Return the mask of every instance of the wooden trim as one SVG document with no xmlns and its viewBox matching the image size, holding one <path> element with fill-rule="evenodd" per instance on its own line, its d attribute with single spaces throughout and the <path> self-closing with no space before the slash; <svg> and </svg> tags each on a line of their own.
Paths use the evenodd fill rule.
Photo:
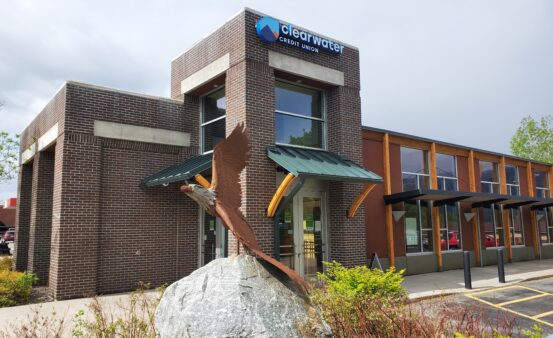
<svg viewBox="0 0 553 338">
<path fill-rule="evenodd" d="M 381 143 L 383 140 L 383 134 L 371 131 L 365 130 L 363 130 L 362 134 L 362 138 L 366 140 L 380 141 Z"/>
<path fill-rule="evenodd" d="M 549 169 L 549 173 L 548 177 L 550 190 L 550 197 L 553 192 L 553 167 L 552 165 Z"/>
<path fill-rule="evenodd" d="M 516 166 L 525 167 L 527 163 L 527 162 L 522 160 L 510 158 L 509 157 L 505 157 L 506 160 L 506 164 L 514 165 Z"/>
<path fill-rule="evenodd" d="M 428 142 L 406 138 L 400 136 L 390 135 L 389 138 L 389 142 L 393 144 L 397 144 L 401 146 L 404 146 L 419 149 L 425 150 L 429 150 L 430 148 L 430 143 Z M 384 135 L 388 135 L 390 134 L 386 134 Z"/>
<path fill-rule="evenodd" d="M 478 230 L 478 208 L 474 208 L 470 211 L 475 214 L 471 221 L 473 233 L 473 243 L 475 255 L 475 260 L 478 266 L 480 265 L 481 259 L 481 243 L 480 238 L 481 234 Z M 469 150 L 468 161 L 469 187 L 470 192 L 476 192 L 476 182 L 475 171 L 474 167 L 475 165 L 474 154 L 474 150 Z"/>
<path fill-rule="evenodd" d="M 528 196 L 530 197 L 534 197 L 535 195 L 534 182 L 534 178 L 532 164 L 529 160 L 526 164 L 527 178 Z"/>
<path fill-rule="evenodd" d="M 512 262 L 512 251 L 510 227 L 510 215 L 509 210 L 503 210 L 503 226 L 505 242 L 505 247 L 507 248 L 508 260 L 510 262 Z M 499 162 L 499 171 L 500 189 L 500 193 L 504 195 L 508 194 L 507 193 L 506 178 L 506 161 L 505 156 L 501 156 Z"/>
<path fill-rule="evenodd" d="M 393 226 L 392 209 L 392 205 L 389 204 L 385 206 L 385 216 L 386 226 L 387 244 L 388 251 L 389 267 L 395 267 L 395 254 L 394 243 Z"/>
<path fill-rule="evenodd" d="M 533 167 L 533 169 L 544 171 L 549 171 L 553 166 L 549 166 L 539 163 L 535 163 L 531 162 Z"/>
<path fill-rule="evenodd" d="M 443 261 L 441 247 L 440 221 L 439 208 L 437 207 L 433 207 L 432 210 L 434 249 L 437 259 L 438 267 L 438 271 L 442 271 Z M 432 143 L 430 146 L 429 160 L 430 182 L 430 188 L 435 190 L 438 189 L 437 175 L 436 150 L 436 143 Z"/>
<path fill-rule="evenodd" d="M 465 149 L 457 148 L 451 146 L 439 144 L 440 143 L 436 144 L 436 151 L 439 153 L 458 156 L 467 157 L 469 153 L 469 151 Z"/>
<path fill-rule="evenodd" d="M 535 211 L 529 209 L 530 213 L 531 227 L 530 225 L 531 232 L 533 249 L 535 258 L 539 258 L 539 244 L 537 227 L 538 227 L 537 221 L 535 215 Z M 527 177 L 528 193 L 528 197 L 534 197 L 535 195 L 534 179 L 533 168 L 532 162 L 528 161 L 526 164 Z"/>
<path fill-rule="evenodd" d="M 395 258 L 394 237 L 393 228 L 392 209 L 392 205 L 386 205 L 385 210 L 386 233 L 388 253 L 389 264 L 390 268 L 395 266 Z M 391 179 L 390 156 L 390 148 L 389 150 L 390 139 L 389 134 L 385 133 L 383 137 L 383 152 L 384 184 L 384 195 L 391 195 Z"/>
<path fill-rule="evenodd" d="M 376 184 L 367 184 L 364 189 L 357 197 L 354 201 L 351 207 L 349 208 L 348 213 L 348 218 L 353 218 L 355 215 L 357 211 L 363 202 L 370 193 L 376 186 Z"/>
<path fill-rule="evenodd" d="M 494 155 L 475 151 L 474 154 L 475 158 L 479 160 L 490 161 L 488 162 L 498 163 L 500 160 L 501 156 Z"/>
<path fill-rule="evenodd" d="M 211 185 L 209 181 L 204 177 L 200 174 L 198 174 L 194 176 L 195 180 L 203 187 L 207 189 L 209 189 Z"/>
<path fill-rule="evenodd" d="M 279 186 L 276 191 L 267 209 L 267 217 L 273 217 L 285 193 L 288 189 L 294 182 L 296 178 L 292 173 L 288 173 Z"/>
</svg>

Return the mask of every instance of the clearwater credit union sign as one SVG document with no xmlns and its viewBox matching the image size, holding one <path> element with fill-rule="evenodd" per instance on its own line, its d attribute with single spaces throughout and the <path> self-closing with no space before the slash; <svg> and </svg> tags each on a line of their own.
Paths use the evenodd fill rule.
<svg viewBox="0 0 553 338">
<path fill-rule="evenodd" d="M 261 41 L 265 43 L 272 43 L 277 41 L 315 53 L 319 53 L 319 49 L 325 50 L 337 54 L 342 54 L 343 52 L 344 46 L 336 42 L 305 31 L 290 24 L 278 22 L 280 21 L 271 17 L 266 16 L 259 19 L 256 24 L 256 32 Z"/>
</svg>

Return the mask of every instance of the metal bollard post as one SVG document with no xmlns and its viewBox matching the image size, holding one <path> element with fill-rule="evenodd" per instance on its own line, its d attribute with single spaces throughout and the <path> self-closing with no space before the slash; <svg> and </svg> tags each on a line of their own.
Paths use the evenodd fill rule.
<svg viewBox="0 0 553 338">
<path fill-rule="evenodd" d="M 472 289 L 471 275 L 470 262 L 470 252 L 468 251 L 464 251 L 463 254 L 464 274 L 464 278 L 465 288 L 468 289 Z"/>
<path fill-rule="evenodd" d="M 504 265 L 503 250 L 504 249 L 501 248 L 497 249 L 497 258 L 498 270 L 498 274 L 499 282 L 501 283 L 505 283 L 505 274 Z"/>
</svg>

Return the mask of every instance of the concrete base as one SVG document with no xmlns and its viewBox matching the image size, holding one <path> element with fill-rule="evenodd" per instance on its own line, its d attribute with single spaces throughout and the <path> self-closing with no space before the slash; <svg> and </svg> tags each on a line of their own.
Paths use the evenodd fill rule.
<svg viewBox="0 0 553 338">
<path fill-rule="evenodd" d="M 541 248 L 541 258 L 544 259 L 553 258 L 553 245 L 542 245 Z"/>
</svg>

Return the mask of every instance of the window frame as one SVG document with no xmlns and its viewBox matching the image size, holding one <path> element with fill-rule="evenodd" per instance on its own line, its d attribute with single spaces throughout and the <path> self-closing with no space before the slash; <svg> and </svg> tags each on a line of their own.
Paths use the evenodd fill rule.
<svg viewBox="0 0 553 338">
<path fill-rule="evenodd" d="M 226 124 L 226 107 L 225 110 L 225 114 L 209 121 L 203 122 L 203 117 L 205 105 L 205 98 L 210 95 L 220 90 L 223 90 L 225 95 L 223 96 L 226 98 L 226 85 L 221 85 L 207 92 L 199 97 L 199 138 L 200 154 L 206 154 L 213 153 L 214 149 L 209 150 L 205 152 L 204 135 L 204 128 L 209 125 L 224 119 Z M 226 126 L 225 127 L 225 139 L 226 137 Z"/>
<path fill-rule="evenodd" d="M 492 188 L 490 193 L 492 193 L 496 194 L 500 192 L 499 171 L 499 167 L 498 163 L 490 161 L 479 160 L 480 180 L 481 185 L 481 189 L 482 193 L 484 189 L 482 189 L 484 185 L 487 185 Z M 491 163 L 495 172 L 495 175 L 498 181 L 484 181 L 482 178 L 482 165 L 483 161 L 485 163 Z"/>
<path fill-rule="evenodd" d="M 498 238 L 498 229 L 500 229 L 502 233 L 501 241 L 500 245 L 496 245 L 491 247 L 486 247 L 486 250 L 492 250 L 500 248 L 506 248 L 505 237 L 505 229 L 503 217 L 502 208 L 497 204 L 489 204 L 491 205 L 481 208 L 483 213 L 485 208 L 491 209 L 492 213 L 493 227 L 494 239 Z M 498 227 L 498 214 L 500 219 L 501 225 L 502 226 Z M 485 227 L 484 228 L 484 236 L 487 235 Z"/>
<path fill-rule="evenodd" d="M 506 164 L 505 167 L 505 177 L 507 192 L 506 190 L 507 195 L 515 196 L 519 196 L 521 195 L 520 186 L 520 172 L 518 166 L 511 164 Z M 516 173 L 516 184 L 514 183 L 508 183 L 507 180 L 507 167 L 511 167 L 515 169 Z M 512 191 L 513 188 L 517 188 L 516 194 L 513 194 Z"/>
<path fill-rule="evenodd" d="M 546 198 L 550 198 L 551 194 L 550 192 L 549 183 L 550 178 L 548 172 L 544 170 L 533 170 L 533 179 L 535 183 L 536 181 L 536 177 L 538 173 L 543 173 L 545 177 L 545 186 L 541 187 L 542 186 L 538 187 L 537 182 L 535 185 L 535 195 L 539 197 L 541 194 L 538 193 L 538 191 L 542 191 L 543 193 L 543 197 Z"/>
<path fill-rule="evenodd" d="M 280 78 L 276 78 L 274 82 L 274 91 L 278 87 L 276 86 L 277 82 L 285 83 L 291 85 L 317 91 L 320 93 L 320 100 L 321 118 L 308 116 L 300 114 L 278 110 L 276 108 L 276 96 L 275 98 L 273 113 L 275 137 L 275 144 L 278 145 L 318 150 L 327 150 L 328 146 L 327 137 L 328 137 L 327 122 L 327 91 L 323 89 Z M 276 114 L 279 114 L 309 120 L 318 121 L 322 123 L 322 133 L 321 148 L 280 142 L 276 142 Z"/>
<path fill-rule="evenodd" d="M 548 207 L 550 208 L 546 208 L 535 210 L 536 214 L 536 224 L 538 233 L 539 241 L 540 246 L 548 246 L 553 245 L 553 207 Z M 546 224 L 546 231 L 545 233 L 547 237 L 547 241 L 545 242 L 542 241 L 542 233 L 541 229 L 539 225 L 540 220 L 537 219 L 538 215 L 538 212 L 543 212 Z"/>
<path fill-rule="evenodd" d="M 402 183 L 402 191 L 405 191 L 404 182 L 404 175 L 412 175 L 416 176 L 417 185 L 416 189 L 421 189 L 421 185 L 420 183 L 421 178 L 426 179 L 428 186 L 422 189 L 430 189 L 430 175 L 429 158 L 429 154 L 428 150 L 412 147 L 400 145 L 400 164 Z M 423 153 L 424 166 L 428 171 L 425 173 L 420 173 L 405 171 L 403 169 L 403 160 L 401 154 L 401 148 L 405 148 L 417 150 Z"/>
</svg>

